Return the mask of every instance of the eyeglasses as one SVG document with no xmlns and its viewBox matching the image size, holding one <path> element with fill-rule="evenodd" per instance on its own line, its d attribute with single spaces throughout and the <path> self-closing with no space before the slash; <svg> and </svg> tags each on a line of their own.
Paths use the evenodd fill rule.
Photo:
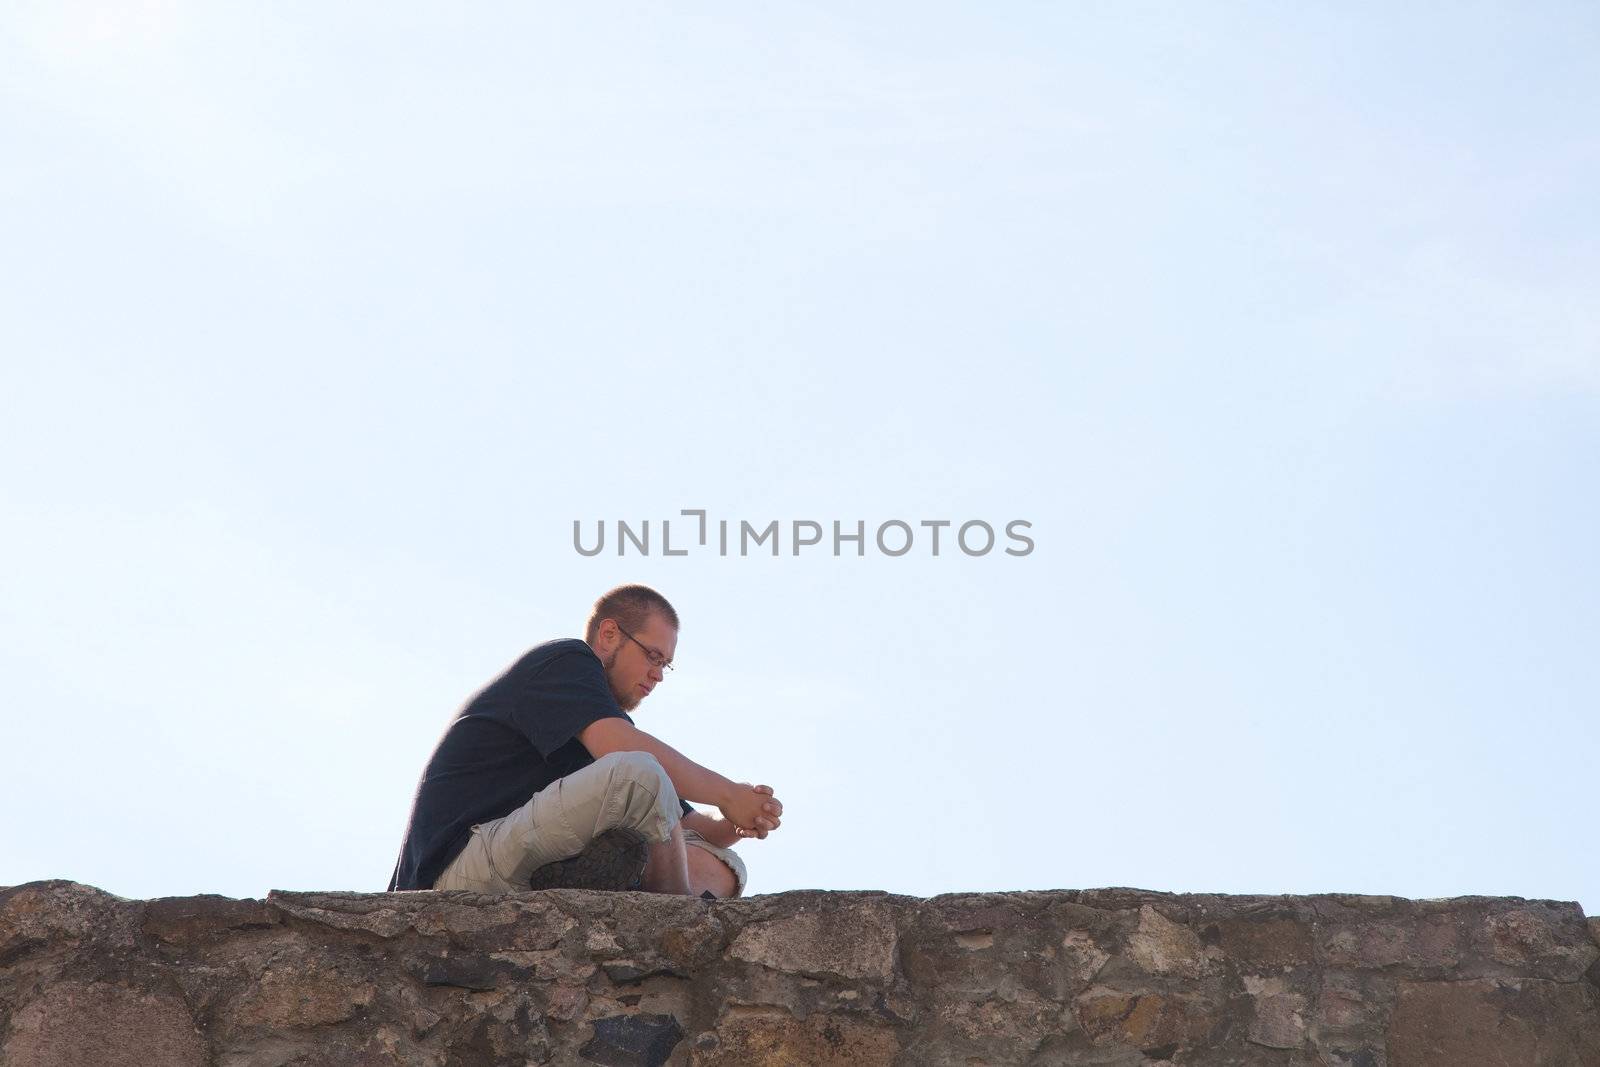
<svg viewBox="0 0 1600 1067">
<path fill-rule="evenodd" d="M 658 651 L 645 645 L 618 624 L 617 629 L 626 637 L 642 649 L 648 662 L 655 667 L 667 671 L 675 670 L 671 661 Z"/>
</svg>

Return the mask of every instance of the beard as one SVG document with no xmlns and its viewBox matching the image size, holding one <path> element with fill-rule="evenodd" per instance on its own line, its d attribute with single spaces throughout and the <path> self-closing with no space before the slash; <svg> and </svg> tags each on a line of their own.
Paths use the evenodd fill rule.
<svg viewBox="0 0 1600 1067">
<path fill-rule="evenodd" d="M 626 691 L 619 691 L 618 687 L 612 672 L 621 648 L 612 651 L 602 662 L 606 674 L 608 686 L 621 710 L 628 712 L 637 707 L 642 699 L 636 687 L 631 687 Z"/>
</svg>

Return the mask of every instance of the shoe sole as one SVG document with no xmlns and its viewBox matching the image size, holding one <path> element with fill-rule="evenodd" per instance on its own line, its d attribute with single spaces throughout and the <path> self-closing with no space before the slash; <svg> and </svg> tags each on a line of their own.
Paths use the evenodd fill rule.
<svg viewBox="0 0 1600 1067">
<path fill-rule="evenodd" d="M 620 891 L 639 889 L 648 857 L 648 841 L 639 831 L 618 827 L 597 835 L 583 851 L 574 856 L 537 868 L 530 877 L 529 889 L 550 889 L 567 888 Z"/>
</svg>

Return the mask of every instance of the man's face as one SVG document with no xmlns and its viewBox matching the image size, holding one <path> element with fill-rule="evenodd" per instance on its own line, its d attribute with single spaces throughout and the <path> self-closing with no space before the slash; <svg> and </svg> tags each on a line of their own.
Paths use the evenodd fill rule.
<svg viewBox="0 0 1600 1067">
<path fill-rule="evenodd" d="M 618 704 L 625 711 L 632 711 L 663 678 L 663 668 L 651 664 L 646 648 L 655 652 L 668 661 L 674 658 L 678 631 L 657 613 L 651 611 L 642 627 L 632 632 L 634 640 L 629 640 L 619 628 L 616 636 L 617 644 L 602 659 L 609 685 Z"/>
</svg>

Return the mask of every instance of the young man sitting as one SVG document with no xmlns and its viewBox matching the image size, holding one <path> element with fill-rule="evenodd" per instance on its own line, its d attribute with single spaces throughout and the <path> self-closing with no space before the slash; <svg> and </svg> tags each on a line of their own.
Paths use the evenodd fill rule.
<svg viewBox="0 0 1600 1067">
<path fill-rule="evenodd" d="M 694 762 L 634 724 L 629 714 L 672 669 L 679 628 L 677 613 L 661 594 L 640 584 L 616 587 L 596 601 L 583 639 L 550 640 L 527 653 L 468 702 L 452 719 L 424 769 L 389 890 L 458 889 L 495 893 L 544 888 L 628 889 L 719 897 L 739 896 L 747 883 L 745 865 L 730 847 L 744 837 L 764 838 L 781 823 L 782 806 L 769 786 L 737 783 Z M 722 819 L 694 811 L 687 800 L 717 807 Z"/>
</svg>

